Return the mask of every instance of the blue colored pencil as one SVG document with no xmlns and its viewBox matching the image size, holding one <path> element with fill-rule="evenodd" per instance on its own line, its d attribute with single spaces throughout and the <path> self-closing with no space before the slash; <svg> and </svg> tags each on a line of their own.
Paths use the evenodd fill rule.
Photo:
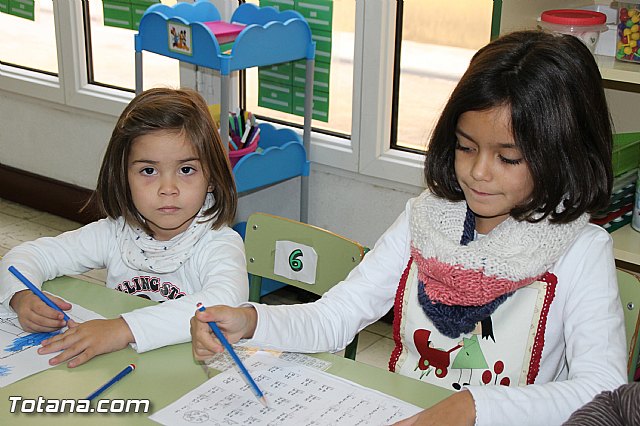
<svg viewBox="0 0 640 426">
<path fill-rule="evenodd" d="M 62 313 L 65 321 L 71 321 L 67 314 L 52 301 L 37 287 L 32 283 L 13 266 L 9 266 L 8 270 L 28 288 L 46 304 L 50 307 Z"/>
<path fill-rule="evenodd" d="M 261 391 L 235 351 L 223 334 L 215 322 L 208 322 L 211 329 L 227 351 L 231 356 L 243 375 L 244 375 L 258 400 L 267 408 L 267 403 L 262 391 Z M 202 303 L 198 303 L 197 307 L 199 311 L 205 311 L 205 307 Z"/>
<path fill-rule="evenodd" d="M 90 401 L 92 400 L 125 376 L 136 369 L 135 364 L 130 364 L 115 376 L 87 397 L 86 399 Z"/>
</svg>

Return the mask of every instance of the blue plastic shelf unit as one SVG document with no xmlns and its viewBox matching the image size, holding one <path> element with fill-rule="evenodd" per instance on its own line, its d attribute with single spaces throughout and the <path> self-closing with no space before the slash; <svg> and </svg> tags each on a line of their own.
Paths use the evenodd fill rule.
<svg viewBox="0 0 640 426">
<path fill-rule="evenodd" d="M 308 187 L 309 163 L 306 158 L 310 143 L 315 42 L 311 38 L 311 29 L 300 13 L 290 10 L 281 12 L 272 7 L 259 7 L 248 3 L 240 5 L 232 15 L 230 22 L 244 24 L 244 28 L 233 42 L 230 53 L 222 53 L 217 39 L 205 23 L 221 20 L 220 14 L 214 5 L 206 0 L 200 0 L 194 3 L 178 3 L 171 7 L 159 4 L 149 7 L 140 22 L 139 31 L 135 36 L 136 68 L 136 93 L 142 92 L 142 52 L 147 51 L 218 71 L 221 78 L 221 112 L 229 111 L 229 76 L 231 72 L 258 66 L 270 65 L 295 60 L 306 59 L 307 68 L 306 75 L 304 127 L 302 142 L 296 133 L 287 129 L 276 130 L 272 125 L 261 124 L 259 147 L 261 151 L 245 155 L 233 168 L 239 193 L 274 184 L 293 177 L 302 176 L 301 203 L 301 220 L 306 222 L 308 218 Z M 220 129 L 223 146 L 227 147 L 229 131 L 227 120 L 221 119 Z M 182 38 L 180 44 L 176 48 L 175 37 L 178 32 Z"/>
</svg>

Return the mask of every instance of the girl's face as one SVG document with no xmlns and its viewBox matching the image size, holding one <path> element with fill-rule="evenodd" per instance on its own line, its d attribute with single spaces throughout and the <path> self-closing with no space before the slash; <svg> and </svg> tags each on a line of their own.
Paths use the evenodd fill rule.
<svg viewBox="0 0 640 426">
<path fill-rule="evenodd" d="M 529 168 L 520 151 L 515 144 L 511 128 L 509 107 L 504 106 L 482 111 L 467 111 L 459 117 L 456 130 L 457 142 L 455 156 L 455 174 L 469 207 L 476 214 L 476 231 L 485 235 L 507 218 L 513 207 L 528 200 L 533 190 L 533 181 Z"/>
<path fill-rule="evenodd" d="M 202 206 L 210 188 L 196 151 L 183 133 L 159 131 L 137 137 L 132 144 L 128 160 L 128 179 L 134 205 L 147 222 L 156 240 L 169 240 L 187 229 Z"/>
</svg>

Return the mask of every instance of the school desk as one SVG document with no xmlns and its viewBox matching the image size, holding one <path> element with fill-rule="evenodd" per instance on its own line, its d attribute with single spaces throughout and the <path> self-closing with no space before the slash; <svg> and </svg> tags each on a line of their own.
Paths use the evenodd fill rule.
<svg viewBox="0 0 640 426">
<path fill-rule="evenodd" d="M 162 348 L 140 354 L 129 348 L 94 358 L 87 363 L 73 369 L 61 365 L 36 374 L 0 389 L 0 424 L 25 425 L 43 422 L 47 425 L 63 425 L 110 424 L 117 425 L 140 424 L 157 424 L 146 417 L 169 404 L 207 380 L 207 375 L 202 366 L 193 360 L 190 342 Z M 151 403 L 150 413 L 104 414 L 55 414 L 51 413 L 11 414 L 9 396 L 21 396 L 26 399 L 52 398 L 79 399 L 84 398 L 130 363 L 136 364 L 136 370 L 100 395 L 99 399 L 149 399 Z M 314 356 L 334 363 L 328 372 L 389 394 L 419 406 L 427 407 L 450 395 L 450 391 L 374 367 L 330 354 L 318 354 Z M 71 277 L 61 277 L 44 284 L 44 289 L 110 318 L 124 312 L 155 303 L 144 299 L 128 295 Z"/>
</svg>

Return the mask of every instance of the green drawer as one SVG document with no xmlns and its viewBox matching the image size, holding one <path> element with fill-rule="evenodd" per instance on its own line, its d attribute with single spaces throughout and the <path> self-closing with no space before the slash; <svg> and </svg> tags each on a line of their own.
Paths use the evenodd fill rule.
<svg viewBox="0 0 640 426">
<path fill-rule="evenodd" d="M 328 117 L 329 107 L 329 93 L 327 92 L 315 90 L 313 97 L 313 107 L 312 118 L 321 121 L 328 122 L 329 116 Z M 303 88 L 294 87 L 293 102 L 293 114 L 304 116 L 304 107 L 305 93 Z"/>
<path fill-rule="evenodd" d="M 329 31 L 322 31 L 314 30 L 312 34 L 312 40 L 316 42 L 316 53 L 315 58 L 316 62 L 323 62 L 328 63 L 331 61 L 332 45 L 332 33 Z"/>
<path fill-rule="evenodd" d="M 293 106 L 293 89 L 289 84 L 289 86 L 268 81 L 259 81 L 258 105 L 267 108 L 289 113 L 292 113 Z"/>
<path fill-rule="evenodd" d="M 132 0 L 129 2 L 133 4 L 137 4 L 140 6 L 146 6 L 147 8 L 152 5 L 155 4 L 161 3 L 161 0 Z"/>
<path fill-rule="evenodd" d="M 331 31 L 332 27 L 332 16 L 333 2 L 329 0 L 296 0 L 295 10 L 302 14 L 308 22 L 311 29 L 315 32 L 315 30 L 326 31 Z"/>
<path fill-rule="evenodd" d="M 0 0 L 0 12 L 5 13 L 9 13 L 9 5 L 10 1 L 8 0 Z"/>
<path fill-rule="evenodd" d="M 295 0 L 260 0 L 260 7 L 271 6 L 281 11 L 286 10 L 293 10 L 295 5 Z"/>
<path fill-rule="evenodd" d="M 314 68 L 314 89 L 327 92 L 329 91 L 330 73 L 330 63 L 316 62 Z M 306 81 L 306 60 L 301 60 L 293 62 L 293 82 L 294 86 L 304 88 Z"/>
<path fill-rule="evenodd" d="M 132 29 L 138 30 L 141 19 L 148 7 L 154 4 L 160 3 L 159 1 L 153 0 L 132 0 L 131 5 Z"/>
<path fill-rule="evenodd" d="M 35 20 L 35 13 L 34 0 L 9 0 L 9 9 L 8 13 L 12 15 L 31 20 Z"/>
<path fill-rule="evenodd" d="M 637 168 L 640 163 L 640 133 L 635 132 L 633 133 L 622 133 L 613 135 L 612 163 L 614 176 L 618 176 L 633 169 Z"/>
<path fill-rule="evenodd" d="M 258 72 L 260 80 L 267 80 L 287 85 L 291 85 L 292 80 L 293 76 L 293 63 L 291 62 L 284 63 L 268 66 L 259 67 Z"/>
<path fill-rule="evenodd" d="M 105 26 L 117 27 L 122 28 L 131 29 L 133 28 L 132 19 L 132 5 L 128 2 L 124 2 L 107 0 L 103 0 L 103 13 L 104 17 L 103 21 Z"/>
</svg>

